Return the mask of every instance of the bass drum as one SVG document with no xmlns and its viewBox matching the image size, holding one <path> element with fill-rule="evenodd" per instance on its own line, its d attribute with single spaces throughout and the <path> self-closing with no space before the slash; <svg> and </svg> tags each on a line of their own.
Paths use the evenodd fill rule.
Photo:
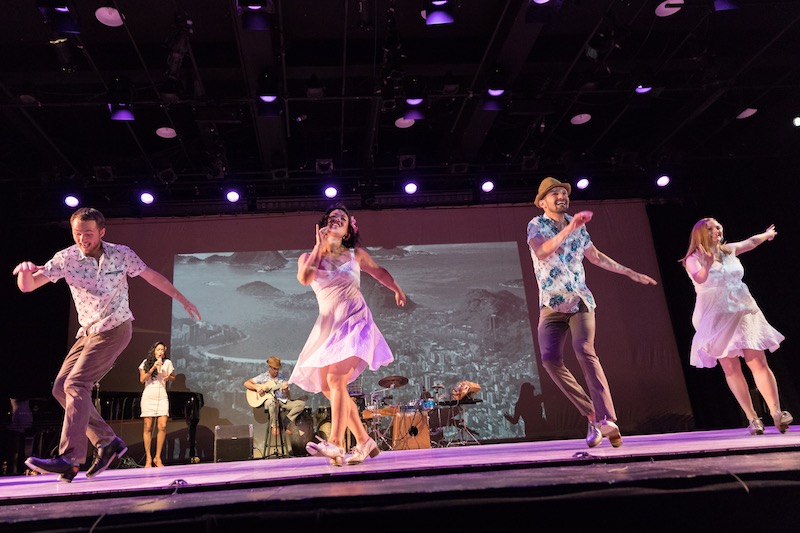
<svg viewBox="0 0 800 533">
<path fill-rule="evenodd" d="M 320 439 L 325 440 L 330 439 L 332 426 L 330 416 L 321 421 L 317 428 L 316 435 L 318 435 Z M 344 448 L 347 453 L 356 445 L 356 441 L 354 435 L 352 435 L 350 431 L 347 431 L 345 435 L 345 443 Z"/>
<path fill-rule="evenodd" d="M 289 442 L 292 455 L 297 457 L 310 455 L 306 449 L 306 444 L 312 440 L 314 436 L 314 421 L 311 408 L 305 408 L 303 412 L 299 414 L 295 421 L 291 435 L 287 435 Z"/>
</svg>

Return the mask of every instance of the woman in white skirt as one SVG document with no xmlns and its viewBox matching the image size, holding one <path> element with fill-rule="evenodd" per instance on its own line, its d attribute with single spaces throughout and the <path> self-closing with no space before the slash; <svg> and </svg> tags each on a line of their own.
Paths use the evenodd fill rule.
<svg viewBox="0 0 800 533">
<path fill-rule="evenodd" d="M 165 343 L 158 341 L 151 346 L 146 357 L 139 367 L 140 381 L 145 387 L 141 399 L 141 416 L 144 420 L 143 441 L 146 457 L 144 467 L 164 467 L 161 457 L 166 435 L 166 430 L 169 413 L 169 402 L 167 393 L 166 382 L 175 380 L 173 365 L 166 355 L 167 348 Z M 151 454 L 152 428 L 154 420 L 157 420 L 156 452 L 154 458 Z"/>
</svg>

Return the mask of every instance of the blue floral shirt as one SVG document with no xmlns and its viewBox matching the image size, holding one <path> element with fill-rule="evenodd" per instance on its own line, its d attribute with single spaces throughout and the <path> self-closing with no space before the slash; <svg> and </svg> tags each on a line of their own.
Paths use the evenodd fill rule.
<svg viewBox="0 0 800 533">
<path fill-rule="evenodd" d="M 561 313 L 577 313 L 582 300 L 590 311 L 597 307 L 592 294 L 586 285 L 584 264 L 583 266 L 584 252 L 592 243 L 587 228 L 583 226 L 568 236 L 559 249 L 544 259 L 539 259 L 529 246 L 535 274 L 539 288 L 539 308 L 547 307 Z M 528 243 L 533 237 L 548 240 L 557 235 L 559 231 L 556 221 L 543 214 L 533 218 L 527 225 L 527 237 Z M 568 223 L 573 217 L 565 214 Z"/>
</svg>

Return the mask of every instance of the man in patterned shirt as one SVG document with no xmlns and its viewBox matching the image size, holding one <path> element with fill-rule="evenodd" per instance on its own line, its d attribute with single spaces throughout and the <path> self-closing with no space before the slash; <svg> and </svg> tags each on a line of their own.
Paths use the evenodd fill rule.
<svg viewBox="0 0 800 533">
<path fill-rule="evenodd" d="M 92 388 L 109 370 L 131 339 L 133 316 L 129 306 L 128 277 L 139 276 L 156 288 L 181 303 L 188 314 L 197 320 L 201 318 L 198 309 L 161 274 L 151 269 L 127 246 L 105 242 L 105 219 L 101 212 L 92 208 L 80 208 L 71 215 L 70 224 L 74 245 L 57 252 L 43 267 L 26 260 L 13 269 L 21 292 L 30 292 L 64 277 L 70 289 L 80 325 L 76 341 L 68 352 L 54 382 L 53 395 L 65 410 L 58 456 L 51 458 L 29 457 L 25 462 L 28 467 L 38 472 L 59 474 L 59 481 L 71 482 L 87 455 L 87 438 L 97 449 L 96 458 L 85 474 L 90 479 L 105 470 L 113 460 L 127 452 L 127 447 L 98 413 L 92 400 Z"/>
<path fill-rule="evenodd" d="M 607 379 L 594 347 L 595 329 L 595 302 L 592 294 L 586 285 L 583 259 L 608 271 L 624 275 L 639 283 L 657 285 L 653 278 L 621 265 L 598 250 L 592 242 L 585 225 L 592 217 L 592 211 L 581 211 L 573 216 L 567 215 L 571 185 L 547 176 L 540 184 L 534 203 L 545 212 L 529 221 L 527 228 L 527 237 L 539 290 L 539 308 L 538 338 L 543 366 L 564 394 L 589 421 L 586 442 L 589 447 L 597 446 L 605 435 L 615 448 L 623 444 Z M 568 331 L 571 335 L 573 348 L 589 389 L 588 395 L 564 363 L 562 350 Z"/>
</svg>

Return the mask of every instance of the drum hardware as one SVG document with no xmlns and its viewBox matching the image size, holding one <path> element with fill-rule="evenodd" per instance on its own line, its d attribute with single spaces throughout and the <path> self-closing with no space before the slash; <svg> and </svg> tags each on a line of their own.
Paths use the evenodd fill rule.
<svg viewBox="0 0 800 533">
<path fill-rule="evenodd" d="M 392 396 L 381 396 L 389 388 L 378 390 L 370 392 L 370 402 L 367 409 L 364 410 L 363 415 L 364 420 L 371 420 L 371 427 L 368 432 L 381 450 L 392 450 L 391 442 L 387 435 L 389 427 L 384 431 L 381 430 L 381 423 L 384 418 L 392 419 L 398 408 L 394 406 L 384 406 L 386 398 L 392 398 Z"/>
</svg>

